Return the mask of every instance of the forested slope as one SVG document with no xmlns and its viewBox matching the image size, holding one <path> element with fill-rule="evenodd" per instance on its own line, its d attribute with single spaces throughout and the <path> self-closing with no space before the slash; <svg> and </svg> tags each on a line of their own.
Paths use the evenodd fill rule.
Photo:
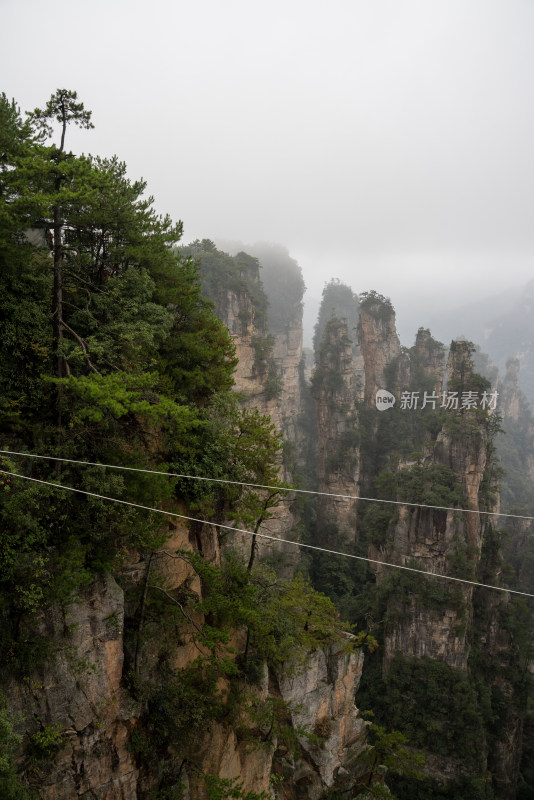
<svg viewBox="0 0 534 800">
<path fill-rule="evenodd" d="M 73 93 L 59 89 L 45 108 L 34 112 L 24 123 L 15 104 L 1 96 L 0 248 L 2 481 L 0 554 L 1 720 L 0 794 L 6 798 L 143 798 L 250 796 L 267 789 L 278 768 L 289 798 L 295 764 L 314 764 L 313 751 L 335 724 L 334 696 L 346 711 L 338 747 L 353 746 L 361 732 L 352 698 L 361 661 L 355 640 L 342 631 L 334 606 L 301 576 L 279 578 L 273 570 L 222 547 L 229 525 L 252 529 L 270 514 L 267 494 L 243 484 L 279 484 L 280 439 L 270 419 L 253 406 L 242 408 L 234 391 L 235 342 L 202 293 L 196 261 L 173 250 L 182 228 L 156 213 L 142 181 L 130 181 L 120 160 L 74 155 L 68 150 L 69 126 L 90 127 L 91 117 Z M 289 678 L 322 654 L 314 669 L 338 674 L 315 700 L 316 710 L 302 728 L 296 708 L 316 684 L 286 685 Z M 319 790 L 329 771 L 310 766 Z M 13 455 L 22 451 L 43 456 L 34 460 Z M 168 472 L 229 482 L 168 476 Z M 60 128 L 54 144 L 49 143 L 53 126 Z M 324 730 L 312 730 L 321 716 Z"/>
<path fill-rule="evenodd" d="M 286 251 L 266 244 L 230 255 L 207 239 L 181 245 L 182 225 L 156 213 L 143 181 L 131 181 L 121 160 L 75 155 L 68 150 L 70 126 L 90 127 L 92 118 L 73 93 L 61 90 L 24 122 L 14 102 L 0 97 L 0 471 L 0 796 L 13 800 L 224 798 L 255 800 L 269 795 L 286 800 L 381 796 L 509 800 L 533 797 L 531 704 L 532 608 L 525 598 L 473 585 L 480 582 L 531 593 L 532 545 L 528 519 L 498 526 L 500 466 L 494 450 L 500 415 L 486 406 L 441 406 L 442 393 L 480 396 L 493 388 L 474 368 L 472 346 L 453 341 L 449 353 L 422 328 L 412 349 L 400 347 L 392 304 L 374 291 L 359 293 L 335 281 L 326 286 L 316 331 L 314 378 L 307 384 L 302 356 L 302 273 Z M 509 443 L 500 447 L 509 472 L 503 496 L 506 507 L 531 512 L 533 418 L 517 387 L 512 363 L 501 406 Z M 382 413 L 374 404 L 378 388 L 397 397 L 396 406 Z M 313 546 L 343 552 L 356 559 L 312 550 Z M 435 397 L 421 409 L 413 397 Z M 373 717 L 365 722 L 354 701 Z M 459 577 L 455 584 L 432 575 Z"/>
<path fill-rule="evenodd" d="M 452 342 L 445 367 L 445 348 L 421 328 L 411 349 L 400 348 L 391 302 L 371 291 L 347 308 L 352 292 L 347 286 L 326 286 L 316 338 L 316 368 L 312 384 L 319 432 L 319 487 L 337 487 L 336 497 L 319 496 L 315 523 L 310 526 L 311 541 L 330 548 L 341 541 L 355 555 L 416 570 L 406 572 L 381 565 L 335 561 L 323 554 L 314 555 L 311 569 L 316 585 L 329 594 L 347 617 L 369 627 L 381 646 L 366 660 L 358 700 L 362 707 L 373 709 L 378 723 L 404 732 L 415 751 L 426 754 L 420 777 L 407 779 L 390 772 L 386 782 L 398 797 L 513 798 L 532 796 L 527 761 L 521 766 L 523 725 L 530 706 L 533 610 L 524 597 L 472 586 L 476 581 L 530 592 L 531 535 L 528 520 L 500 520 L 491 513 L 498 510 L 498 489 L 502 471 L 494 446 L 503 414 L 508 435 L 508 464 L 515 464 L 521 452 L 530 452 L 531 436 L 527 425 L 518 425 L 520 412 L 529 417 L 513 386 L 502 392 L 501 405 L 493 412 L 479 400 L 491 397 L 491 383 L 473 370 L 473 346 L 465 341 Z M 507 478 L 507 502 L 531 489 L 523 468 L 520 485 Z M 375 405 L 376 390 L 389 390 L 396 404 L 383 412 Z M 384 504 L 362 501 L 341 503 L 339 494 L 383 499 Z M 337 306 L 346 298 L 344 317 L 339 316 L 330 297 L 335 287 Z M 432 578 L 432 572 L 464 579 L 465 583 Z M 364 383 L 355 352 L 364 358 Z M 516 408 L 515 427 L 509 411 Z M 461 399 L 473 398 L 471 407 Z"/>
</svg>

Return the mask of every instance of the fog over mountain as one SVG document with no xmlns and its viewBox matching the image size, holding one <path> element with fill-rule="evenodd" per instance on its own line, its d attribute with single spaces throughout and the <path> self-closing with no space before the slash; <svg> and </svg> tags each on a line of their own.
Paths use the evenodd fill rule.
<svg viewBox="0 0 534 800">
<path fill-rule="evenodd" d="M 373 288 L 393 299 L 403 341 L 410 345 L 422 315 L 430 320 L 446 305 L 455 307 L 526 284 L 533 277 L 534 139 L 533 67 L 534 5 L 524 0 L 377 1 L 336 0 L 327 8 L 318 2 L 262 3 L 200 1 L 188 4 L 157 0 L 150 4 L 111 2 L 77 2 L 75 33 L 71 6 L 63 0 L 49 2 L 2 0 L 4 39 L 0 55 L 6 95 L 16 98 L 23 110 L 40 106 L 58 85 L 76 89 L 87 108 L 92 108 L 95 131 L 73 134 L 70 147 L 107 156 L 119 152 L 133 177 L 146 176 L 159 208 L 184 222 L 184 242 L 200 238 L 281 242 L 302 267 L 309 297 L 319 301 L 324 283 L 334 276 L 360 292 Z"/>
</svg>

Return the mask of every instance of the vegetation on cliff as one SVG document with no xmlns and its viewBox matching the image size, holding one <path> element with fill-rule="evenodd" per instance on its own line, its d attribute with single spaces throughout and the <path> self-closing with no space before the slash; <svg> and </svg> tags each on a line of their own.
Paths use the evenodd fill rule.
<svg viewBox="0 0 534 800">
<path fill-rule="evenodd" d="M 125 595 L 121 690 L 130 709 L 127 749 L 140 772 L 139 797 L 182 797 L 185 773 L 202 774 L 196 757 L 208 730 L 221 726 L 245 750 L 279 748 L 285 769 L 305 740 L 319 751 L 330 730 L 326 719 L 311 732 L 291 725 L 291 706 L 279 696 L 276 674 L 299 676 L 312 650 L 333 647 L 344 653 L 367 644 L 369 650 L 359 702 L 377 713 L 368 744 L 333 790 L 332 797 L 388 794 L 380 764 L 389 766 L 386 782 L 398 797 L 511 799 L 508 738 L 518 745 L 530 691 L 532 610 L 526 602 L 408 572 L 384 572 L 363 562 L 319 554 L 301 559 L 314 584 L 300 574 L 282 578 L 257 556 L 256 536 L 285 493 L 278 473 L 283 452 L 298 462 L 305 488 L 317 488 L 314 443 L 295 455 L 258 408 L 242 409 L 232 389 L 236 357 L 233 337 L 245 337 L 253 355 L 252 372 L 262 377 L 268 402 L 280 396 L 281 378 L 273 356 L 274 339 L 300 311 L 303 287 L 301 271 L 287 253 L 267 245 L 231 256 L 206 239 L 180 248 L 181 225 L 156 213 L 143 181 L 130 181 L 120 160 L 75 155 L 67 150 L 69 126 L 91 127 L 91 117 L 73 93 L 61 90 L 24 122 L 15 104 L 0 97 L 0 422 L 3 450 L 48 456 L 38 460 L 3 454 L 0 461 L 0 637 L 2 666 L 0 712 L 0 793 L 9 800 L 27 800 L 65 744 L 64 720 L 47 713 L 22 719 L 10 712 L 8 700 L 23 691 L 35 697 L 45 690 L 41 679 L 58 655 L 67 653 L 77 677 L 92 669 L 74 649 L 66 612 L 114 575 Z M 378 331 L 394 330 L 391 301 L 374 291 L 355 296 L 350 288 L 334 281 L 326 285 L 315 336 L 317 367 L 311 389 L 332 434 L 321 454 L 321 480 L 351 481 L 365 496 L 398 501 L 398 506 L 359 501 L 353 517 L 341 519 L 334 504 L 299 499 L 300 532 L 307 543 L 326 544 L 356 556 L 398 561 L 408 567 L 433 569 L 462 578 L 533 591 L 531 535 L 520 520 L 505 533 L 479 521 L 469 524 L 461 508 L 493 509 L 499 473 L 493 443 L 499 420 L 485 409 L 454 412 L 429 406 L 410 414 L 398 404 L 383 414 L 362 399 L 357 326 L 364 311 Z M 384 388 L 412 393 L 442 389 L 444 347 L 421 328 L 414 348 L 401 350 L 383 366 Z M 531 512 L 531 488 L 521 467 L 531 456 L 525 433 L 533 421 L 524 402 L 501 451 L 511 474 L 504 498 Z M 487 391 L 488 381 L 473 372 L 468 342 L 452 346 L 448 389 L 459 393 Z M 202 775 L 209 798 L 259 799 L 237 781 Z M 192 517 L 178 547 L 166 548 L 177 523 L 149 508 Z M 234 552 L 227 545 L 227 520 L 256 534 Z M 526 755 L 521 768 L 520 797 L 532 792 L 531 770 Z M 169 585 L 163 563 L 178 562 L 183 575 L 178 587 Z M 234 297 L 235 327 L 230 333 L 217 317 L 226 315 Z M 114 610 L 104 622 L 115 638 L 123 620 Z M 305 435 L 315 438 L 309 395 Z M 97 463 L 132 467 L 130 472 L 100 468 Z M 350 639 L 345 632 L 355 626 L 370 631 Z M 419 770 L 422 751 L 429 755 L 425 778 Z M 402 503 L 442 506 L 452 510 L 419 509 Z M 262 286 L 260 261 L 270 275 Z M 57 144 L 47 142 L 59 124 Z M 475 493 L 470 478 L 481 477 Z M 48 484 L 74 487 L 78 494 Z"/>
<path fill-rule="evenodd" d="M 91 126 L 91 117 L 74 93 L 59 89 L 44 109 L 34 111 L 24 123 L 15 104 L 0 97 L 1 141 L 0 192 L 3 202 L 0 224 L 0 377 L 2 448 L 50 457 L 36 460 L 2 456 L 0 560 L 0 636 L 5 686 L 32 678 L 54 654 L 55 641 L 43 632 L 53 608 L 64 609 L 101 575 L 111 572 L 120 579 L 123 563 L 133 551 L 141 554 L 145 583 L 124 584 L 127 596 L 125 628 L 125 685 L 145 710 L 145 731 L 153 730 L 161 767 L 150 790 L 165 798 L 180 788 L 181 765 L 172 762 L 177 726 L 188 735 L 207 720 L 229 721 L 240 694 L 231 687 L 236 680 L 255 684 L 260 662 L 276 665 L 291 661 L 298 670 L 308 649 L 339 640 L 340 623 L 332 603 L 299 577 L 281 582 L 274 574 L 201 555 L 206 542 L 198 522 L 191 525 L 192 552 L 170 554 L 185 561 L 192 574 L 182 593 L 168 589 L 150 564 L 170 534 L 167 520 L 142 506 L 200 514 L 216 522 L 231 518 L 253 527 L 259 516 L 270 515 L 265 496 L 249 487 L 167 476 L 137 468 L 251 483 L 277 483 L 279 440 L 267 416 L 240 409 L 231 391 L 236 360 L 233 340 L 202 292 L 201 281 L 217 303 L 209 259 L 224 258 L 209 242 L 196 243 L 185 252 L 176 249 L 182 226 L 156 213 L 143 181 L 130 181 L 120 160 L 75 155 L 67 149 L 69 125 Z M 266 302 L 253 257 L 225 258 L 230 286 L 250 293 L 255 323 L 265 331 Z M 21 721 L 26 731 L 23 767 L 27 783 L 38 784 L 41 766 L 38 758 L 30 770 L 31 742 L 55 741 L 42 752 L 50 759 L 61 741 L 60 720 Z M 7 798 L 25 797 L 26 790 L 14 774 L 13 751 L 20 744 L 2 707 L 1 777 Z M 174 637 L 177 645 L 185 638 L 199 650 L 198 662 L 179 669 L 173 664 L 168 642 Z M 155 637 L 158 668 L 142 668 L 138 644 L 147 636 Z M 138 727 L 130 745 L 140 763 L 151 764 Z M 243 796 L 236 787 L 216 784 L 221 796 Z M 99 463 L 132 467 L 130 472 L 98 468 Z M 59 144 L 46 141 L 59 124 Z M 195 594 L 188 588 L 195 575 L 201 590 Z M 71 486 L 80 492 L 63 491 L 48 484 Z M 272 710 L 271 730 L 283 712 Z M 235 649 L 235 636 L 244 638 L 242 652 Z M 220 540 L 216 529 L 209 529 L 214 544 Z M 126 501 L 125 505 L 109 502 L 105 496 Z M 226 693 L 220 691 L 220 681 L 229 681 Z M 20 480 L 16 474 L 27 475 L 38 482 Z M 202 276 L 195 259 L 202 255 Z"/>
<path fill-rule="evenodd" d="M 401 730 L 413 747 L 428 754 L 426 777 L 401 778 L 392 771 L 386 782 L 398 797 L 513 797 L 511 748 L 521 748 L 516 733 L 526 710 L 529 680 L 526 668 L 531 652 L 527 632 L 533 625 L 525 604 L 476 590 L 473 598 L 466 587 L 409 572 L 392 571 L 316 554 L 310 568 L 317 586 L 327 593 L 352 621 L 369 626 L 381 647 L 366 660 L 358 703 L 375 711 L 378 723 Z M 368 312 L 376 324 L 374 350 L 365 357 L 384 360 L 383 386 L 396 394 L 397 404 L 384 413 L 374 408 L 374 397 L 357 405 L 353 424 L 339 437 L 339 397 L 347 394 L 355 375 L 348 362 L 346 324 L 332 316 L 327 289 L 319 319 L 329 313 L 316 338 L 316 369 L 312 383 L 322 425 L 332 425 L 328 443 L 337 447 L 323 463 L 325 482 L 349 459 L 360 462 L 359 494 L 386 500 L 458 508 L 468 508 L 473 496 L 466 473 L 481 470 L 476 502 L 482 510 L 494 509 L 501 470 L 496 458 L 494 442 L 501 418 L 481 408 L 454 413 L 441 407 L 444 347 L 421 328 L 414 347 L 392 358 L 383 323 L 392 320 L 392 303 L 374 292 L 359 294 L 359 313 Z M 359 501 L 355 541 L 342 540 L 339 512 L 329 507 L 329 521 L 319 527 L 312 518 L 308 535 L 320 544 L 327 540 L 358 556 L 374 558 L 488 583 L 518 586 L 518 574 L 527 575 L 511 538 L 495 532 L 490 524 L 481 524 L 482 554 L 477 553 L 472 530 L 463 514 Z M 490 390 L 489 381 L 474 372 L 471 357 L 474 347 L 463 341 L 452 344 L 447 391 L 481 394 Z M 438 393 L 437 407 L 404 409 L 399 401 L 402 391 L 408 396 Z M 516 441 L 508 441 L 509 463 L 517 463 Z M 345 319 L 356 316 L 357 305 L 353 299 L 353 307 L 343 312 Z M 519 552 L 529 559 L 527 533 Z M 346 337 L 332 335 L 336 324 Z M 526 454 L 528 446 L 524 440 L 518 450 Z M 505 566 L 505 556 L 516 563 Z"/>
<path fill-rule="evenodd" d="M 179 248 L 176 253 L 194 258 L 198 266 L 203 295 L 212 302 L 219 319 L 230 319 L 235 309 L 231 309 L 233 297 L 238 303 L 237 319 L 232 320 L 232 334 L 245 338 L 250 337 L 250 342 L 254 355 L 253 374 L 264 382 L 264 396 L 268 401 L 280 397 L 282 383 L 278 368 L 273 356 L 274 338 L 269 329 L 267 316 L 270 305 L 260 277 L 260 265 L 258 259 L 242 251 L 233 256 L 218 249 L 211 240 L 204 239 Z"/>
<path fill-rule="evenodd" d="M 325 340 L 324 331 L 329 321 L 334 318 L 347 323 L 347 334 L 355 349 L 357 349 L 357 340 L 356 331 L 359 319 L 359 302 L 357 297 L 348 286 L 337 280 L 332 280 L 323 288 L 322 300 L 317 321 L 314 332 L 313 347 L 317 359 Z"/>
<path fill-rule="evenodd" d="M 260 276 L 269 302 L 268 307 L 268 321 L 269 329 L 272 334 L 287 330 L 289 323 L 298 322 L 302 311 L 302 300 L 305 289 L 301 268 L 283 246 L 259 242 L 251 247 L 247 247 L 247 251 L 258 259 L 261 267 Z"/>
</svg>

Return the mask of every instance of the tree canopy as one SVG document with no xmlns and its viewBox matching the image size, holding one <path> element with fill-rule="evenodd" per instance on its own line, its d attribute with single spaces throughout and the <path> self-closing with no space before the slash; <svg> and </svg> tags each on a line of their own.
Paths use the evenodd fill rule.
<svg viewBox="0 0 534 800">
<path fill-rule="evenodd" d="M 4 200 L 0 222 L 0 351 L 0 423 L 5 448 L 97 462 L 151 466 L 172 465 L 177 472 L 259 480 L 280 446 L 268 419 L 254 418 L 254 430 L 265 439 L 262 468 L 252 440 L 242 433 L 252 425 L 231 394 L 236 361 L 233 340 L 202 293 L 197 264 L 190 256 L 172 249 L 181 238 L 182 224 L 156 212 L 143 180 L 131 180 L 120 159 L 74 155 L 68 148 L 69 126 L 92 127 L 90 114 L 72 91 L 58 90 L 43 109 L 35 109 L 24 122 L 15 103 L 0 97 L 1 140 L 0 193 Z M 1 546 L 0 583 L 14 588 L 16 601 L 22 610 L 68 593 L 89 569 L 109 568 L 126 539 L 148 549 L 164 532 L 164 526 L 143 512 L 14 480 L 4 484 L 1 512 L 5 523 Z M 86 469 L 44 461 L 32 464 L 32 475 L 119 498 L 132 497 L 146 505 L 186 496 L 209 512 L 239 503 L 241 491 L 206 483 L 199 487 L 156 476 L 111 473 L 95 467 Z M 48 142 L 58 121 L 61 139 L 55 145 Z M 15 472 L 23 468 L 11 458 L 3 464 Z M 27 585 L 40 587 L 28 595 Z"/>
</svg>

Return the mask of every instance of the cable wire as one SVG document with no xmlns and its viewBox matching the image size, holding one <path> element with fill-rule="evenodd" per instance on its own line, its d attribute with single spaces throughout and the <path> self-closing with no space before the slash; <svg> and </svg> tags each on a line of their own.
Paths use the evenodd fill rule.
<svg viewBox="0 0 534 800">
<path fill-rule="evenodd" d="M 534 594 L 505 588 L 424 570 L 392 563 L 309 544 L 261 533 L 257 533 L 225 524 L 221 524 L 128 501 L 103 495 L 88 491 L 6 471 L 0 469 L 0 474 L 3 474 L 64 490 L 136 508 L 190 521 L 213 526 L 219 528 L 288 544 L 299 547 L 358 560 L 383 566 L 412 572 L 433 577 L 440 578 L 470 585 L 481 588 L 485 588 L 527 597 L 534 597 Z"/>
<path fill-rule="evenodd" d="M 0 454 L 20 456 L 83 465 L 145 473 L 185 479 L 244 486 L 254 488 L 273 490 L 329 497 L 336 499 L 356 500 L 387 504 L 413 507 L 485 515 L 495 517 L 502 517 L 534 521 L 533 516 L 464 508 L 440 506 L 420 503 L 331 493 L 314 490 L 307 490 L 294 487 L 286 487 L 258 484 L 232 480 L 190 475 L 132 467 L 92 462 L 5 450 L 0 450 Z"/>
</svg>

